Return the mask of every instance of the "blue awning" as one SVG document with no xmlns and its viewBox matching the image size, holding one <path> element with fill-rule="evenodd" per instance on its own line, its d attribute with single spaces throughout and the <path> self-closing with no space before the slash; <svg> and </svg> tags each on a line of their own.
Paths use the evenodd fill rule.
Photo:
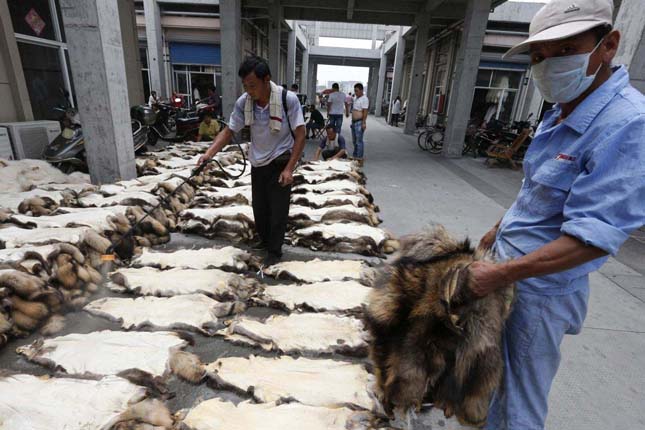
<svg viewBox="0 0 645 430">
<path fill-rule="evenodd" d="M 515 63 L 502 61 L 498 61 L 482 60 L 479 65 L 480 68 L 495 69 L 509 69 L 514 70 L 523 71 L 527 70 L 528 66 L 527 64 L 519 63 Z"/>
<path fill-rule="evenodd" d="M 170 63 L 177 64 L 213 65 L 221 65 L 221 53 L 220 46 L 212 44 L 190 43 L 171 42 L 169 45 L 170 51 Z"/>
</svg>

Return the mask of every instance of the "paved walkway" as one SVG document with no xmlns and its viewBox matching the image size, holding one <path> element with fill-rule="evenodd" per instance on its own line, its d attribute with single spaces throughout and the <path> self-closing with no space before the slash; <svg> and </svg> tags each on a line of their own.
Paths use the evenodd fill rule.
<svg viewBox="0 0 645 430">
<path fill-rule="evenodd" d="M 645 367 L 643 360 L 645 353 L 645 245 L 632 238 L 616 261 L 613 257 L 600 271 L 591 276 L 592 292 L 585 327 L 580 335 L 565 337 L 562 349 L 562 364 L 553 386 L 547 428 L 573 430 L 645 429 Z M 417 147 L 416 136 L 405 136 L 400 129 L 387 126 L 380 118 L 371 117 L 367 123 L 365 168 L 369 188 L 380 208 L 385 227 L 397 235 L 413 233 L 432 223 L 440 223 L 456 234 L 478 240 L 503 214 L 513 201 L 522 179 L 522 173 L 503 169 L 488 169 L 481 161 L 470 158 L 450 160 L 423 152 Z M 427 423 L 433 423 L 432 429 L 459 428 L 434 415 L 422 419 Z M 342 130 L 351 152 L 351 137 L 346 124 Z M 308 143 L 307 156 L 313 154 L 313 143 Z M 429 428 L 421 425 L 414 428 Z"/>
</svg>

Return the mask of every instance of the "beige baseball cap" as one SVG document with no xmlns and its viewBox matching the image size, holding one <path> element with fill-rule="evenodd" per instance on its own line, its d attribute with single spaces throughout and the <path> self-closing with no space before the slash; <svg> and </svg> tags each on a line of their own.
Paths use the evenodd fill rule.
<svg viewBox="0 0 645 430">
<path fill-rule="evenodd" d="M 530 23 L 528 39 L 510 49 L 502 57 L 506 58 L 527 51 L 531 43 L 564 39 L 584 32 L 602 24 L 612 24 L 613 10 L 613 0 L 551 0 L 538 11 Z"/>
</svg>

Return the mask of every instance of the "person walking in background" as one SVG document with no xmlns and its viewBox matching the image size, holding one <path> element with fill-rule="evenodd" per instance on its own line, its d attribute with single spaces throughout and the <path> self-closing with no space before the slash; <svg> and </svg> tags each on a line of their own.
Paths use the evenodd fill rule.
<svg viewBox="0 0 645 430">
<path fill-rule="evenodd" d="M 361 166 L 363 164 L 364 150 L 364 135 L 366 128 L 366 122 L 368 114 L 369 105 L 369 101 L 367 97 L 363 92 L 363 86 L 360 82 L 354 85 L 355 96 L 352 107 L 352 121 L 351 125 L 353 146 L 353 158 L 357 160 Z"/>
<path fill-rule="evenodd" d="M 346 111 L 346 117 L 349 117 L 350 112 L 352 109 L 353 97 L 352 93 L 347 93 L 349 94 L 345 97 Z"/>
<path fill-rule="evenodd" d="M 392 106 L 392 112 L 390 125 L 392 125 L 398 127 L 399 118 L 401 111 L 401 101 L 400 96 L 397 96 Z"/>
<path fill-rule="evenodd" d="M 159 100 L 157 97 L 157 94 L 155 90 L 151 91 L 148 102 L 148 105 L 156 110 Z"/>
<path fill-rule="evenodd" d="M 329 124 L 333 126 L 337 133 L 340 133 L 343 121 L 343 114 L 348 114 L 348 108 L 345 102 L 345 95 L 339 91 L 339 84 L 335 82 L 332 86 L 332 92 L 329 97 L 327 108 Z"/>
</svg>

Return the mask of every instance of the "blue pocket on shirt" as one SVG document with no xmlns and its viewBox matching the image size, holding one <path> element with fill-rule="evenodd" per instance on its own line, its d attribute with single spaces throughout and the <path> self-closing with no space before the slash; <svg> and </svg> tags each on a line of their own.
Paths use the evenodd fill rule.
<svg viewBox="0 0 645 430">
<path fill-rule="evenodd" d="M 531 192 L 532 196 L 531 203 L 532 209 L 538 213 L 548 216 L 552 216 L 562 212 L 567 198 L 572 185 L 579 173 L 578 166 L 574 163 L 556 160 L 548 160 L 538 167 L 531 180 L 534 184 L 534 188 Z"/>
</svg>

